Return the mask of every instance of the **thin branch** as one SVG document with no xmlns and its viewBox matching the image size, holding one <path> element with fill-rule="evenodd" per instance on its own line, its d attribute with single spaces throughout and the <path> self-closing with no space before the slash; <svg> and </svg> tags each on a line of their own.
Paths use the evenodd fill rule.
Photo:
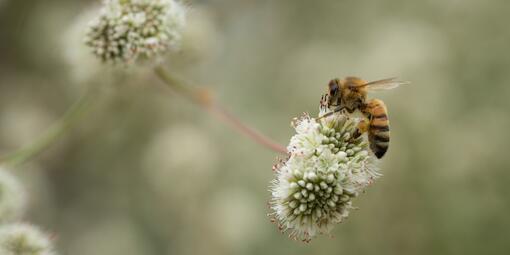
<svg viewBox="0 0 510 255">
<path fill-rule="evenodd" d="M 74 126 L 86 111 L 89 107 L 93 97 L 90 90 L 80 97 L 79 100 L 72 105 L 57 122 L 52 125 L 46 132 L 31 144 L 11 153 L 0 157 L 0 164 L 6 164 L 12 166 L 16 166 L 28 161 L 38 155 L 53 144 L 64 134 Z"/>
<path fill-rule="evenodd" d="M 227 124 L 240 133 L 248 137 L 258 143 L 278 153 L 287 154 L 287 151 L 285 147 L 274 141 L 248 125 L 244 123 L 228 111 L 217 104 L 206 90 L 194 87 L 189 84 L 184 80 L 172 75 L 165 71 L 163 67 L 159 66 L 155 70 L 156 75 L 167 85 L 189 99 L 203 108 Z"/>
</svg>

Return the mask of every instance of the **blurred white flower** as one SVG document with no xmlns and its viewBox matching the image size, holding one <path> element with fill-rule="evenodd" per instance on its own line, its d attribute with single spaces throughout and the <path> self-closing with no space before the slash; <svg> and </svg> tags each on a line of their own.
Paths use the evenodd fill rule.
<svg viewBox="0 0 510 255">
<path fill-rule="evenodd" d="M 186 124 L 174 125 L 155 134 L 153 139 L 149 144 L 145 153 L 143 164 L 144 172 L 149 183 L 157 192 L 167 199 L 170 197 L 175 199 L 184 198 L 191 196 L 195 196 L 203 190 L 211 180 L 215 170 L 218 156 L 214 146 L 209 138 L 203 131 L 192 125 Z M 191 185 L 183 180 L 193 180 L 195 185 Z"/>
<path fill-rule="evenodd" d="M 80 14 L 69 27 L 62 38 L 63 53 L 63 57 L 66 63 L 68 64 L 71 78 L 78 83 L 82 83 L 91 81 L 95 81 L 94 78 L 103 78 L 103 75 L 99 75 L 104 70 L 104 66 L 101 66 L 101 61 L 91 53 L 90 55 L 90 48 L 82 42 L 86 36 L 88 28 L 91 20 L 97 16 L 98 8 L 92 8 L 85 11 Z"/>
<path fill-rule="evenodd" d="M 102 61 L 132 63 L 141 58 L 149 59 L 156 55 L 160 55 L 169 49 L 177 49 L 181 37 L 181 33 L 185 24 L 186 9 L 180 2 L 173 0 L 104 0 L 104 4 L 99 16 L 94 19 L 89 25 L 89 29 L 86 38 L 86 44 L 92 48 L 94 54 L 99 57 Z"/>
<path fill-rule="evenodd" d="M 211 13 L 210 9 L 204 7 L 194 6 L 189 12 L 189 19 L 183 32 L 182 39 L 182 46 L 178 56 L 172 58 L 180 58 L 191 62 L 192 63 L 201 63 L 205 60 L 212 57 L 217 56 L 222 45 L 214 15 Z"/>
<path fill-rule="evenodd" d="M 19 224 L 14 224 L 4 225 L 0 227 L 0 254 L 5 255 L 54 255 L 52 244 L 48 236 L 43 233 L 37 228 L 31 225 L 17 223 Z"/>
<path fill-rule="evenodd" d="M 4 223 L 18 220 L 22 215 L 26 205 L 26 197 L 25 192 L 18 180 L 7 171 L 0 167 L 0 223 Z"/>
<path fill-rule="evenodd" d="M 317 120 L 306 115 L 294 121 L 293 125 L 297 134 L 292 137 L 288 147 L 289 157 L 275 166 L 276 178 L 272 183 L 271 190 L 272 194 L 271 207 L 274 211 L 272 215 L 282 231 L 289 231 L 289 236 L 294 239 L 298 239 L 308 242 L 318 234 L 328 234 L 336 223 L 340 222 L 347 217 L 352 206 L 352 198 L 355 197 L 379 176 L 374 158 L 368 151 L 367 143 L 362 136 L 353 137 L 357 130 L 358 118 L 347 117 L 341 114 L 335 114 L 328 117 Z M 330 111 L 321 106 L 320 117 Z"/>
<path fill-rule="evenodd" d="M 226 246 L 230 250 L 236 251 L 237 254 L 244 253 L 243 249 L 249 246 L 261 238 L 264 232 L 260 226 L 264 221 L 264 216 L 258 216 L 257 212 L 265 210 L 263 204 L 258 208 L 259 204 L 255 195 L 251 193 L 246 189 L 239 187 L 231 187 L 209 195 L 208 206 L 204 209 L 208 212 L 206 217 L 208 223 L 212 226 L 213 230 L 212 234 Z"/>
</svg>

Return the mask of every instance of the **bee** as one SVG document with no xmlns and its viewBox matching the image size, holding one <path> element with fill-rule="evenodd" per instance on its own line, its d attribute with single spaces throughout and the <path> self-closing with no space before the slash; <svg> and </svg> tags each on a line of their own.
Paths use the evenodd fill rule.
<svg viewBox="0 0 510 255">
<path fill-rule="evenodd" d="M 410 82 L 398 81 L 393 78 L 386 79 L 369 82 L 357 77 L 347 77 L 343 79 L 334 79 L 329 82 L 328 89 L 328 94 L 327 105 L 330 109 L 333 108 L 333 112 L 327 115 L 342 111 L 349 113 L 353 113 L 357 111 L 361 112 L 366 118 L 359 123 L 357 137 L 368 131 L 368 139 L 371 150 L 377 158 L 382 158 L 388 149 L 390 138 L 389 122 L 387 109 L 383 101 L 379 99 L 367 99 L 367 93 L 371 91 L 392 89 Z"/>
</svg>

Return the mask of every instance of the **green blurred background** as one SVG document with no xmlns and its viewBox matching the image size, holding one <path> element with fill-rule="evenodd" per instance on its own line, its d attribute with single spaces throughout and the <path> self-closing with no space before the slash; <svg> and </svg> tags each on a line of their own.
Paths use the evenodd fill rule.
<svg viewBox="0 0 510 255">
<path fill-rule="evenodd" d="M 268 185 L 273 176 L 271 169 L 277 155 L 233 131 L 185 99 L 170 91 L 149 72 L 127 75 L 113 85 L 108 74 L 90 71 L 85 60 L 73 23 L 98 1 L 40 0 L 0 0 L 0 153 L 7 153 L 30 143 L 42 133 L 90 86 L 105 88 L 77 127 L 32 161 L 12 170 L 21 178 L 30 195 L 30 207 L 25 219 L 54 234 L 60 254 L 88 255 L 93 254 L 381 254 L 507 254 L 510 247 L 510 169 L 509 146 L 510 46 L 510 1 L 446 0 L 415 1 L 393 0 L 378 1 L 230 0 L 188 1 L 191 8 L 182 51 L 168 56 L 167 68 L 209 88 L 220 102 L 241 118 L 284 145 L 292 135 L 290 120 L 304 112 L 317 113 L 320 96 L 330 78 L 355 75 L 371 80 L 397 76 L 413 85 L 371 95 L 384 100 L 388 106 L 392 125 L 392 144 L 381 164 L 383 176 L 354 202 L 360 208 L 333 230 L 333 239 L 323 235 L 308 245 L 293 241 L 278 232 L 267 216 Z"/>
</svg>

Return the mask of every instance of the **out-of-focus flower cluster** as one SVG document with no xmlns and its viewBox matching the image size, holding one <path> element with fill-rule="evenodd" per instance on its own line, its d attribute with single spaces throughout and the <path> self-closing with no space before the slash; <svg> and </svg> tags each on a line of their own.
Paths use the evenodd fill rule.
<svg viewBox="0 0 510 255">
<path fill-rule="evenodd" d="M 18 180 L 7 171 L 0 167 L 0 255 L 54 255 L 51 241 L 46 234 L 40 231 L 37 227 L 27 224 L 18 222 L 22 215 L 25 207 L 26 201 L 25 192 Z"/>
<path fill-rule="evenodd" d="M 26 203 L 26 199 L 25 192 L 21 185 L 16 178 L 6 171 L 0 168 L 0 223 L 5 223 L 14 221 L 19 220 L 23 213 Z"/>
<path fill-rule="evenodd" d="M 104 4 L 99 16 L 92 21 L 89 26 L 89 30 L 86 37 L 86 44 L 92 48 L 94 54 L 99 57 L 102 61 L 115 62 L 132 63 L 138 60 L 142 57 L 148 59 L 154 56 L 159 55 L 170 49 L 177 47 L 181 38 L 181 32 L 184 26 L 186 13 L 185 7 L 180 3 L 174 0 L 105 0 Z"/>
<path fill-rule="evenodd" d="M 318 234 L 328 234 L 336 223 L 340 222 L 347 217 L 352 206 L 352 199 L 367 187 L 373 180 L 379 176 L 374 157 L 369 153 L 367 143 L 362 136 L 356 136 L 359 119 L 339 114 L 334 114 L 320 119 L 314 119 L 307 115 L 297 119 L 292 123 L 297 133 L 292 137 L 287 149 L 290 157 L 274 166 L 276 177 L 271 186 L 272 198 L 270 203 L 273 211 L 272 215 L 282 231 L 288 231 L 290 237 L 308 242 Z M 320 117 L 330 112 L 325 105 L 321 105 Z"/>
<path fill-rule="evenodd" d="M 36 227 L 28 224 L 10 224 L 0 227 L 0 254 L 5 255 L 54 255 L 50 239 Z"/>
</svg>

